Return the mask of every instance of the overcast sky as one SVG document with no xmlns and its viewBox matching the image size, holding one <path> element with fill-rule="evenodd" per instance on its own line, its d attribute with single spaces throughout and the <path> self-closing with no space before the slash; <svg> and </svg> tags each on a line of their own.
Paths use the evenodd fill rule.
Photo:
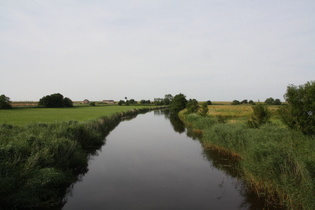
<svg viewBox="0 0 315 210">
<path fill-rule="evenodd" d="M 283 99 L 288 84 L 300 85 L 315 79 L 315 0 L 110 0 L 0 0 L 0 94 L 4 94 L 14 101 L 27 100 L 38 100 L 42 97 L 54 93 L 60 93 L 73 100 L 100 100 L 109 99 L 118 100 L 126 98 L 135 100 L 152 99 L 169 94 L 183 93 L 189 98 L 200 100 L 227 101 L 248 99 L 264 101 L 268 97 Z"/>
</svg>

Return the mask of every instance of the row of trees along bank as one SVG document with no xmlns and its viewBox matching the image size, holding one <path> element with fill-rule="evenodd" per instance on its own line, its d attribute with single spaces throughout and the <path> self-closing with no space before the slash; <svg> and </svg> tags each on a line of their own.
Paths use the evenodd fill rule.
<svg viewBox="0 0 315 210">
<path fill-rule="evenodd" d="M 299 86 L 292 85 L 288 86 L 285 95 L 286 104 L 279 107 L 278 113 L 281 117 L 283 124 L 278 123 L 274 123 L 269 120 L 271 115 L 266 105 L 261 103 L 252 106 L 253 111 L 251 117 L 246 121 L 240 121 L 227 123 L 209 115 L 202 115 L 200 112 L 200 106 L 196 109 L 190 109 L 196 112 L 189 112 L 188 101 L 184 102 L 183 96 L 180 96 L 181 100 L 173 104 L 173 111 L 178 111 L 177 105 L 182 101 L 182 104 L 186 104 L 186 110 L 179 113 L 180 118 L 194 129 L 202 132 L 201 142 L 206 149 L 217 151 L 224 154 L 230 154 L 240 162 L 237 165 L 240 177 L 246 182 L 249 190 L 254 192 L 259 196 L 264 197 L 270 203 L 271 208 L 300 209 L 315 209 L 315 155 L 314 151 L 315 147 L 315 119 L 314 115 L 315 105 L 315 82 L 311 81 Z"/>
</svg>

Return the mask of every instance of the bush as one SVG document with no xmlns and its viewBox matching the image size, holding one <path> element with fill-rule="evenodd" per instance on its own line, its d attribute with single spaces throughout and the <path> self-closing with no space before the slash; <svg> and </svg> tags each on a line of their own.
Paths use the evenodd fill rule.
<svg viewBox="0 0 315 210">
<path fill-rule="evenodd" d="M 203 116 L 207 116 L 208 110 L 209 112 L 208 106 L 208 102 L 204 102 L 204 104 L 203 102 L 200 110 L 200 114 Z"/>
<path fill-rule="evenodd" d="M 261 103 L 252 106 L 253 112 L 253 113 L 251 117 L 247 122 L 249 127 L 253 128 L 257 128 L 264 124 L 268 122 L 270 118 L 270 113 L 266 105 L 264 105 Z"/>
<path fill-rule="evenodd" d="M 194 113 L 198 112 L 199 106 L 198 101 L 195 99 L 190 99 L 187 104 L 187 111 L 188 115 L 190 113 Z"/>
</svg>

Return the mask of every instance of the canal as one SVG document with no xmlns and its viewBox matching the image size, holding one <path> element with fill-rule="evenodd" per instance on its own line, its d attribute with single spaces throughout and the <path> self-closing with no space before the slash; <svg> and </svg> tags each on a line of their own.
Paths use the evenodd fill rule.
<svg viewBox="0 0 315 210">
<path fill-rule="evenodd" d="M 256 202 L 245 192 L 242 183 L 224 168 L 228 163 L 220 162 L 215 154 L 211 154 L 204 151 L 200 143 L 196 138 L 187 136 L 186 128 L 178 119 L 170 118 L 169 112 L 160 110 L 139 115 L 134 119 L 123 121 L 107 136 L 103 147 L 89 160 L 89 171 L 69 190 L 63 210 L 108 209 L 135 209 L 139 210 L 146 209 L 201 209 L 250 209 L 258 207 Z"/>
</svg>

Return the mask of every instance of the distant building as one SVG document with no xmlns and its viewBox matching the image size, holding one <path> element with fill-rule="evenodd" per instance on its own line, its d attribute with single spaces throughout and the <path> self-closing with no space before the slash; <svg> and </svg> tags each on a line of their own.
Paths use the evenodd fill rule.
<svg viewBox="0 0 315 210">
<path fill-rule="evenodd" d="M 87 99 L 86 99 L 81 103 L 85 104 L 89 104 L 91 102 Z"/>
<path fill-rule="evenodd" d="M 114 104 L 115 103 L 114 100 L 103 100 L 103 103 L 108 104 Z"/>
</svg>

